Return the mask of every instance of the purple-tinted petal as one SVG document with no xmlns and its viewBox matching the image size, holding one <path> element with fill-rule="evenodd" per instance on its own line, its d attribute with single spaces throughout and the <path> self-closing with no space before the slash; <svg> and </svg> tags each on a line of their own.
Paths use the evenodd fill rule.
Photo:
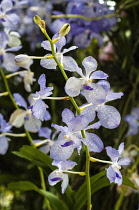
<svg viewBox="0 0 139 210">
<path fill-rule="evenodd" d="M 5 49 L 7 44 L 8 44 L 9 40 L 9 39 L 6 33 L 4 32 L 0 32 L 0 49 Z"/>
<path fill-rule="evenodd" d="M 40 90 L 45 90 L 46 88 L 46 78 L 45 74 L 41 74 L 38 80 L 38 84 L 40 85 Z"/>
<path fill-rule="evenodd" d="M 68 121 L 71 121 L 74 117 L 74 115 L 72 111 L 68 109 L 65 108 L 62 113 L 62 121 L 67 124 L 70 122 Z"/>
<path fill-rule="evenodd" d="M 46 110 L 44 114 L 44 119 L 45 121 L 49 121 L 51 118 L 51 116 L 48 110 Z"/>
<path fill-rule="evenodd" d="M 109 82 L 108 82 L 104 80 L 100 80 L 100 81 L 96 83 L 98 84 L 104 89 L 106 93 L 110 92 L 110 86 Z"/>
<path fill-rule="evenodd" d="M 15 56 L 14 54 L 10 53 L 5 53 L 3 56 L 3 62 L 4 60 L 3 64 L 4 68 L 8 71 L 13 72 L 18 70 L 19 68 L 20 67 L 16 65 L 14 60 Z"/>
<path fill-rule="evenodd" d="M 68 127 L 71 132 L 74 132 L 83 130 L 88 126 L 89 122 L 88 118 L 86 116 L 82 115 L 77 115 L 76 117 L 71 120 L 68 124 Z"/>
<path fill-rule="evenodd" d="M 76 165 L 77 165 L 77 163 L 73 161 L 70 160 L 66 161 L 60 161 L 54 160 L 52 163 L 52 165 L 54 165 L 58 167 L 59 169 L 63 171 L 70 170 Z"/>
<path fill-rule="evenodd" d="M 86 75 L 90 75 L 91 72 L 96 70 L 97 66 L 97 61 L 91 56 L 86 57 L 83 61 L 82 64 L 84 66 L 86 73 Z"/>
<path fill-rule="evenodd" d="M 90 79 L 107 79 L 108 75 L 102 71 L 96 71 L 91 74 Z"/>
<path fill-rule="evenodd" d="M 76 62 L 72 57 L 68 56 L 63 56 L 63 63 L 64 69 L 71 72 L 75 72 L 77 68 L 78 69 L 79 68 Z"/>
<path fill-rule="evenodd" d="M 63 180 L 63 181 L 61 185 L 62 189 L 62 193 L 63 195 L 68 185 L 69 181 L 68 175 L 67 174 L 63 174 L 63 178 L 62 176 Z"/>
<path fill-rule="evenodd" d="M 107 146 L 106 148 L 106 152 L 109 157 L 111 158 L 112 162 L 116 162 L 117 161 L 119 157 L 121 157 L 119 153 L 116 149 L 111 147 L 112 146 Z"/>
<path fill-rule="evenodd" d="M 84 33 L 81 33 L 75 36 L 74 40 L 75 46 L 76 44 L 79 48 L 83 49 L 89 46 L 91 41 L 90 37 L 89 39 L 88 37 L 89 37 L 87 33 L 83 32 Z"/>
<path fill-rule="evenodd" d="M 42 127 L 39 131 L 39 137 L 44 137 L 48 139 L 50 139 L 50 138 L 52 131 L 50 128 L 46 127 Z"/>
<path fill-rule="evenodd" d="M 91 91 L 86 90 L 82 91 L 82 93 L 88 102 L 93 104 L 95 106 L 96 104 L 96 106 L 100 104 L 105 102 L 105 93 L 104 89 L 99 85 L 97 84 L 91 84 L 90 86 L 94 89 Z"/>
<path fill-rule="evenodd" d="M 82 111 L 81 110 L 81 114 L 86 116 L 87 117 L 88 117 L 89 122 L 92 122 L 95 118 L 96 114 L 95 109 L 96 106 L 90 105 L 92 106 L 90 106 L 86 108 Z M 80 106 L 80 108 L 81 108 L 81 107 Z"/>
<path fill-rule="evenodd" d="M 51 46 L 49 41 L 44 41 L 41 43 L 41 47 L 42 47 L 46 50 L 51 51 Z M 54 47 L 56 50 L 55 44 Z"/>
<path fill-rule="evenodd" d="M 41 66 L 47 69 L 56 69 L 57 64 L 56 63 L 53 58 L 49 59 L 41 59 L 40 64 Z M 45 57 L 47 56 L 51 56 L 51 54 L 46 54 Z"/>
<path fill-rule="evenodd" d="M 59 173 L 58 176 L 55 172 L 59 171 L 57 170 L 53 171 L 48 177 L 48 181 L 51 186 L 53 186 L 59 182 L 61 179 L 62 181 L 62 173 Z"/>
<path fill-rule="evenodd" d="M 60 146 L 65 147 L 72 145 L 73 143 L 74 145 L 74 141 L 71 140 L 67 142 Z"/>
<path fill-rule="evenodd" d="M 71 145 L 67 147 L 63 147 L 60 145 L 64 145 L 67 141 L 66 139 L 64 139 L 60 140 L 54 141 L 54 143 L 51 148 L 50 151 L 50 155 L 52 159 L 57 160 L 65 160 L 69 158 L 72 154 L 74 150 L 74 145 Z"/>
<path fill-rule="evenodd" d="M 41 123 L 42 124 L 40 120 L 35 118 L 31 113 L 29 116 L 28 114 L 28 119 L 26 120 L 25 121 L 24 125 L 25 129 L 33 133 L 35 133 L 39 131 L 41 127 Z"/>
<path fill-rule="evenodd" d="M 119 185 L 123 184 L 122 183 L 122 176 L 120 172 L 121 171 L 116 170 L 118 171 L 114 171 L 112 167 L 113 166 L 109 166 L 109 168 L 107 170 L 107 176 L 110 181 L 111 184 L 113 182 L 118 184 Z"/>
<path fill-rule="evenodd" d="M 64 54 L 72 50 L 74 50 L 78 48 L 77 46 L 71 46 L 70 48 L 66 49 L 65 49 L 61 52 Z"/>
<path fill-rule="evenodd" d="M 1 3 L 1 7 L 4 12 L 10 11 L 13 7 L 13 4 L 11 0 L 3 0 Z"/>
<path fill-rule="evenodd" d="M 92 129 L 99 129 L 101 125 L 100 121 L 97 122 L 93 124 L 88 126 L 85 130 Z"/>
<path fill-rule="evenodd" d="M 22 47 L 23 46 L 16 46 L 18 47 L 14 47 L 8 48 L 6 49 L 5 52 L 16 51 L 20 50 Z"/>
<path fill-rule="evenodd" d="M 44 103 L 46 102 L 43 102 L 41 98 L 37 100 L 34 104 L 32 110 L 33 115 L 38 119 L 40 119 L 42 122 L 44 119 L 44 114 L 46 110 L 47 107 L 48 109 L 48 106 Z"/>
<path fill-rule="evenodd" d="M 101 125 L 106 128 L 112 129 L 118 127 L 120 123 L 121 119 L 121 117 L 119 113 L 116 108 L 111 106 L 106 105 L 102 105 L 99 107 L 98 108 L 97 113 L 98 111 L 97 115 L 100 120 Z"/>
<path fill-rule="evenodd" d="M 115 183 L 119 184 L 118 185 L 118 186 L 122 184 L 122 177 L 121 172 L 117 170 L 115 173 L 116 174 Z"/>
<path fill-rule="evenodd" d="M 57 50 L 57 52 L 61 52 L 62 47 L 66 44 L 66 40 L 64 36 L 63 36 L 55 43 Z M 53 40 L 57 38 L 58 38 L 59 35 L 55 34 L 52 39 Z"/>
<path fill-rule="evenodd" d="M 27 108 L 27 104 L 23 97 L 18 93 L 14 93 L 14 95 L 13 93 L 14 99 L 18 105 L 24 107 L 26 110 Z"/>
<path fill-rule="evenodd" d="M 124 142 L 123 142 L 119 145 L 118 150 L 119 154 L 121 155 L 124 150 Z"/>
<path fill-rule="evenodd" d="M 139 120 L 139 107 L 135 107 L 135 109 L 134 107 L 131 113 L 131 116 L 132 114 L 135 118 L 135 119 Z"/>
<path fill-rule="evenodd" d="M 96 135 L 95 134 L 86 132 L 86 137 L 84 140 L 83 138 L 81 139 L 84 144 L 87 145 L 90 152 L 101 152 L 104 147 L 102 140 Z"/>
<path fill-rule="evenodd" d="M 118 161 L 118 165 L 129 165 L 131 161 L 129 158 L 122 158 Z"/>
<path fill-rule="evenodd" d="M 49 179 L 53 182 L 62 180 L 62 178 L 58 177 L 54 177 L 56 178 Z"/>
<path fill-rule="evenodd" d="M 128 123 L 130 127 L 126 135 L 127 136 L 132 135 L 136 135 L 138 132 L 139 128 L 138 123 L 134 116 L 132 115 L 126 115 L 124 119 L 127 123 L 128 121 Z"/>
<path fill-rule="evenodd" d="M 4 136 L 3 136 L 1 137 L 0 138 L 0 154 L 2 155 L 6 154 L 6 153 L 8 149 L 9 144 L 8 141 L 9 139 Z"/>
<path fill-rule="evenodd" d="M 114 100 L 119 99 L 125 94 L 121 93 L 123 92 L 117 93 L 112 92 L 110 93 L 106 96 L 106 101 L 110 101 Z"/>
<path fill-rule="evenodd" d="M 79 95 L 80 93 L 81 88 L 82 84 L 82 80 L 79 79 L 74 77 L 70 77 L 67 81 L 65 87 L 65 91 L 69 96 L 74 97 Z"/>
<path fill-rule="evenodd" d="M 87 85 L 83 85 L 83 87 L 82 88 L 86 90 L 93 90 L 93 88 L 91 88 L 91 87 Z"/>
<path fill-rule="evenodd" d="M 109 178 L 110 183 L 116 182 L 115 181 L 116 175 L 114 170 L 113 170 L 112 166 L 109 166 L 107 170 L 106 168 L 107 172 L 107 175 L 106 173 L 108 180 Z"/>
<path fill-rule="evenodd" d="M 60 126 L 55 124 L 51 124 L 51 126 L 55 128 L 55 129 L 59 131 L 64 132 L 66 133 L 68 130 L 67 126 Z"/>
</svg>

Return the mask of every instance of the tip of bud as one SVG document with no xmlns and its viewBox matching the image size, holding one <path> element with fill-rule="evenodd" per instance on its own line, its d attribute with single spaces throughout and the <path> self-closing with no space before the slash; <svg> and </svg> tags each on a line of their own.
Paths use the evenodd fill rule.
<svg viewBox="0 0 139 210">
<path fill-rule="evenodd" d="M 62 27 L 59 32 L 61 38 L 61 36 L 63 36 L 67 35 L 69 33 L 70 29 L 70 24 L 69 23 L 65 23 Z"/>
<path fill-rule="evenodd" d="M 39 26 L 42 31 L 43 33 L 46 27 L 45 26 L 45 21 L 40 18 L 40 17 L 36 15 L 33 19 L 35 23 Z"/>
</svg>

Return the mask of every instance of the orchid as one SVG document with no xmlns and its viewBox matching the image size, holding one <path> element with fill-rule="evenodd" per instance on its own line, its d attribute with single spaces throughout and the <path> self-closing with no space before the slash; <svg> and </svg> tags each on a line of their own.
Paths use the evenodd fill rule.
<svg viewBox="0 0 139 210">
<path fill-rule="evenodd" d="M 119 184 L 117 185 L 121 185 L 122 183 L 122 176 L 119 170 L 120 170 L 122 165 L 129 165 L 130 161 L 130 159 L 128 158 L 120 158 L 122 153 L 124 149 L 124 143 L 121 143 L 119 146 L 118 150 L 115 150 L 117 149 L 111 147 L 111 146 L 106 147 L 106 151 L 108 156 L 111 158 L 112 162 L 111 161 L 111 166 L 108 167 L 107 172 L 107 176 L 110 181 L 111 184 L 113 182 Z"/>
</svg>

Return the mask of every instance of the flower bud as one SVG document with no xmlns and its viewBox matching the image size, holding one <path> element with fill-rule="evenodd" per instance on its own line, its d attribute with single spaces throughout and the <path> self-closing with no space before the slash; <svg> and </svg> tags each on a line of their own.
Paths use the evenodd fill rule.
<svg viewBox="0 0 139 210">
<path fill-rule="evenodd" d="M 28 68 L 30 66 L 31 62 L 31 60 L 29 56 L 24 54 L 20 54 L 20 55 L 15 56 L 14 60 L 17 66 L 24 67 L 24 68 Z"/>
<path fill-rule="evenodd" d="M 42 32 L 44 33 L 46 27 L 45 26 L 45 21 L 40 18 L 40 17 L 36 15 L 33 19 L 35 23 L 39 26 Z"/>
<path fill-rule="evenodd" d="M 59 32 L 60 37 L 63 36 L 67 35 L 69 33 L 70 29 L 70 24 L 69 23 L 65 23 L 62 27 Z"/>
</svg>

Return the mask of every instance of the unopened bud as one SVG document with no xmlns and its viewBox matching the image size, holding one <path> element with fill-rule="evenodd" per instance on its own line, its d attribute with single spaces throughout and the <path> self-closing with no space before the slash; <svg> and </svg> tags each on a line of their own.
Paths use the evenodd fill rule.
<svg viewBox="0 0 139 210">
<path fill-rule="evenodd" d="M 36 15 L 33 19 L 35 23 L 39 26 L 42 32 L 44 32 L 46 28 L 45 25 L 45 21 L 40 18 L 40 17 Z"/>
<path fill-rule="evenodd" d="M 29 61 L 31 61 L 29 56 L 24 54 L 20 54 L 20 55 L 15 56 L 14 60 L 17 66 L 24 67 L 24 68 L 28 68 L 29 67 L 31 62 Z"/>
<path fill-rule="evenodd" d="M 67 35 L 69 33 L 70 29 L 70 24 L 69 23 L 65 23 L 62 27 L 59 32 L 61 38 L 61 36 L 63 36 Z"/>
</svg>

